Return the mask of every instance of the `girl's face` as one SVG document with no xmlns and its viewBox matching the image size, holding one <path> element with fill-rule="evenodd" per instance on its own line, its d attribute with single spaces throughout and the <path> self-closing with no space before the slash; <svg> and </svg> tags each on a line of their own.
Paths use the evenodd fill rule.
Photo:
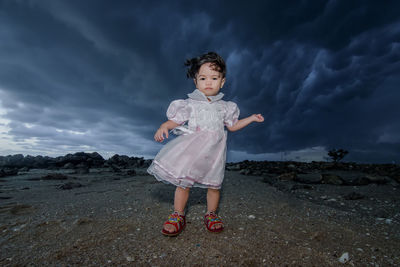
<svg viewBox="0 0 400 267">
<path fill-rule="evenodd" d="M 202 92 L 207 96 L 214 96 L 218 94 L 220 89 L 222 88 L 225 82 L 225 78 L 222 78 L 222 73 L 219 72 L 214 69 L 215 67 L 210 63 L 206 63 L 202 65 L 201 66 L 194 82 L 198 90 Z"/>
</svg>

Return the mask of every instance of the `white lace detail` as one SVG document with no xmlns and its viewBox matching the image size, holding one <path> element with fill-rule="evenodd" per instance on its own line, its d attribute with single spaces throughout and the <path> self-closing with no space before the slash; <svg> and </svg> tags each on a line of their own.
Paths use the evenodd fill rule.
<svg viewBox="0 0 400 267">
<path fill-rule="evenodd" d="M 203 130 L 216 131 L 223 131 L 224 129 L 223 118 L 224 120 L 224 108 L 221 103 L 217 102 L 212 103 L 208 103 L 204 101 L 189 100 L 189 105 L 191 106 L 192 110 L 189 121 L 188 128 L 193 131 Z"/>
<path fill-rule="evenodd" d="M 215 96 L 206 97 L 202 92 L 197 89 L 189 95 L 188 93 L 189 98 L 184 100 L 176 100 L 172 101 L 167 111 L 167 116 L 169 120 L 172 120 L 181 125 L 172 130 L 172 133 L 179 135 L 191 134 L 191 133 L 204 130 L 209 131 L 217 131 L 224 132 L 224 126 L 232 126 L 237 122 L 240 112 L 237 106 L 234 102 L 221 100 L 224 94 L 220 93 Z M 211 101 L 208 100 L 209 97 Z"/>
</svg>

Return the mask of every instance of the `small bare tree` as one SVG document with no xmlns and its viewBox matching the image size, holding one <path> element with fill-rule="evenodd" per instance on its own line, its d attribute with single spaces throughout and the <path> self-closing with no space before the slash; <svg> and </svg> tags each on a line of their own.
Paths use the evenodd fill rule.
<svg viewBox="0 0 400 267">
<path fill-rule="evenodd" d="M 328 152 L 328 156 L 336 163 L 343 159 L 349 152 L 347 150 L 341 149 L 333 149 L 329 151 Z"/>
</svg>

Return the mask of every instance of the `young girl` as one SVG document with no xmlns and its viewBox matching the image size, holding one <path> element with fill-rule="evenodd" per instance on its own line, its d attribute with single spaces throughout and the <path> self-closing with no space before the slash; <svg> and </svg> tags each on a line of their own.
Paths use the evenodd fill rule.
<svg viewBox="0 0 400 267">
<path fill-rule="evenodd" d="M 184 211 L 189 195 L 190 187 L 200 187 L 207 188 L 207 212 L 204 217 L 205 226 L 211 232 L 221 232 L 223 228 L 223 223 L 216 213 L 220 197 L 220 190 L 225 170 L 227 133 L 224 129 L 225 125 L 229 131 L 236 131 L 246 126 L 252 122 L 264 122 L 262 114 L 254 114 L 238 121 L 239 109 L 235 103 L 222 100 L 223 94 L 219 92 L 225 83 L 226 67 L 224 60 L 213 51 L 198 57 L 187 60 L 185 64 L 188 68 L 187 73 L 188 78 L 192 78 L 197 89 L 188 95 L 188 99 L 172 101 L 167 111 L 168 121 L 162 124 L 155 134 L 154 139 L 160 143 L 169 136 L 169 130 L 180 136 L 166 144 L 157 155 L 148 169 L 149 173 L 155 176 L 157 180 L 170 183 L 176 186 L 174 201 L 174 211 L 163 225 L 162 234 L 169 236 L 175 236 L 181 233 L 186 224 Z"/>
</svg>

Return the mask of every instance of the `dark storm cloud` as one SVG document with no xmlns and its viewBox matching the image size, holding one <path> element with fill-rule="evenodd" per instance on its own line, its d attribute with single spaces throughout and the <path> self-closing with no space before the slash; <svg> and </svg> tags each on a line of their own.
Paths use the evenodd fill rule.
<svg viewBox="0 0 400 267">
<path fill-rule="evenodd" d="M 192 82 L 185 77 L 184 59 L 210 50 L 219 52 L 227 61 L 228 68 L 227 85 L 224 90 L 227 100 L 237 101 L 243 117 L 258 112 L 267 115 L 265 124 L 251 125 L 242 131 L 230 135 L 229 148 L 237 153 L 262 154 L 307 150 L 314 147 L 330 148 L 341 147 L 350 150 L 349 159 L 364 161 L 390 161 L 398 158 L 400 129 L 396 99 L 400 99 L 398 74 L 400 69 L 400 20 L 396 12 L 400 7 L 397 1 L 387 1 L 383 4 L 376 1 L 264 1 L 240 4 L 217 1 L 189 2 L 173 1 L 154 3 L 145 1 L 54 1 L 0 1 L 0 104 L 6 114 L 0 116 L 7 120 L 7 135 L 26 152 L 33 151 L 59 153 L 82 150 L 153 156 L 160 147 L 152 139 L 154 131 L 165 118 L 165 110 L 172 99 L 183 98 L 194 89 Z"/>
<path fill-rule="evenodd" d="M 386 147 L 381 144 L 377 147 L 380 136 L 384 134 L 389 125 L 399 124 L 396 119 L 400 114 L 393 99 L 399 99 L 400 93 L 395 87 L 398 82 L 394 78 L 399 71 L 399 26 L 392 23 L 379 30 L 373 29 L 356 36 L 347 46 L 335 51 L 320 47 L 312 47 L 289 41 L 280 41 L 267 48 L 264 56 L 258 58 L 249 52 L 243 57 L 247 58 L 243 65 L 247 66 L 249 70 L 242 75 L 249 78 L 237 86 L 245 89 L 247 84 L 252 84 L 251 77 L 260 77 L 257 89 L 237 92 L 239 98 L 246 99 L 244 107 L 252 107 L 251 102 L 258 106 L 266 105 L 264 111 L 269 117 L 268 121 L 274 123 L 265 127 L 263 131 L 249 131 L 246 135 L 235 137 L 243 147 L 255 146 L 253 151 L 287 151 L 318 145 L 328 147 L 345 147 L 352 151 L 364 150 L 372 159 L 375 153 L 372 148 L 386 151 L 386 160 L 398 158 L 398 145 Z M 266 136 L 269 141 L 258 144 L 248 140 L 248 136 L 251 136 L 250 140 L 263 140 Z M 244 96 L 250 92 L 254 94 L 254 98 Z"/>
</svg>

